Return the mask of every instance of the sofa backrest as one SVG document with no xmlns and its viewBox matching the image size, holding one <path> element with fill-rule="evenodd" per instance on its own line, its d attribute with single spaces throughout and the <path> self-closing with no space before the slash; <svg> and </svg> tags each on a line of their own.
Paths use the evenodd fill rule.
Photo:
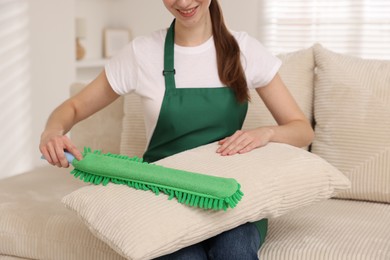
<svg viewBox="0 0 390 260">
<path fill-rule="evenodd" d="M 376 201 L 390 203 L 390 61 L 380 60 L 368 60 L 332 52 L 317 44 L 314 48 L 315 53 L 316 67 L 314 107 L 314 114 L 316 123 L 315 128 L 316 137 L 312 145 L 312 152 L 324 158 L 347 176 L 351 180 L 352 188 L 339 194 L 338 198 Z"/>
<path fill-rule="evenodd" d="M 124 98 L 120 97 L 119 99 L 97 113 L 75 125 L 70 132 L 70 136 L 74 144 L 81 150 L 85 147 L 89 147 L 93 149 L 100 149 L 105 152 L 119 153 L 120 149 L 119 150 L 120 145 L 122 128 L 123 110 Z M 75 83 L 70 85 L 70 95 L 73 96 L 85 87 L 85 83 Z"/>
</svg>

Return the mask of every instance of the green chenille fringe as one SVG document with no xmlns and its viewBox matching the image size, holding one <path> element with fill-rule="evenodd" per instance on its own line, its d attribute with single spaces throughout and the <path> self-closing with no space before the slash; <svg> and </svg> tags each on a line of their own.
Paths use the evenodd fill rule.
<svg viewBox="0 0 390 260">
<path fill-rule="evenodd" d="M 158 196 L 161 192 L 169 196 L 169 200 L 176 198 L 178 202 L 189 206 L 217 210 L 227 210 L 227 208 L 234 208 L 241 199 L 244 194 L 240 191 L 240 185 L 235 179 L 219 177 L 179 170 L 143 162 L 142 158 L 108 153 L 103 154 L 100 150 L 93 151 L 89 148 L 84 148 L 83 159 L 79 161 L 75 159 L 72 164 L 74 168 L 71 172 L 75 177 L 89 183 L 97 185 L 101 184 L 106 185 L 109 183 L 122 184 L 140 190 L 149 190 L 153 192 Z"/>
</svg>

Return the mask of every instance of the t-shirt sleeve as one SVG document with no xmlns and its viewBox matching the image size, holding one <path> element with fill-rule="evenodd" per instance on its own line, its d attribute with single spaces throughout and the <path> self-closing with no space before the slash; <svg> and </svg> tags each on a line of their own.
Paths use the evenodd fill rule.
<svg viewBox="0 0 390 260">
<path fill-rule="evenodd" d="M 270 52 L 256 39 L 248 35 L 244 45 L 244 62 L 243 66 L 246 73 L 249 88 L 256 88 L 266 86 L 275 76 L 279 70 L 282 64 L 281 60 L 275 56 Z"/>
<path fill-rule="evenodd" d="M 117 94 L 122 95 L 130 93 L 135 91 L 137 86 L 138 74 L 138 67 L 133 45 L 134 41 L 126 46 L 109 60 L 105 66 L 105 71 L 108 81 L 113 89 Z"/>
</svg>

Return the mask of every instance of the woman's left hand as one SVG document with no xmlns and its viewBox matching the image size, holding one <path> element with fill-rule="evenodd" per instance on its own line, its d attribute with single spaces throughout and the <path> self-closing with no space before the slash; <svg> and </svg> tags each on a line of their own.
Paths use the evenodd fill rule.
<svg viewBox="0 0 390 260">
<path fill-rule="evenodd" d="M 246 153 L 256 148 L 264 146 L 270 141 L 273 135 L 274 131 L 273 129 L 264 127 L 264 128 L 260 127 L 262 128 L 258 128 L 250 130 L 239 130 L 235 132 L 232 136 L 225 138 L 219 141 L 220 148 L 216 151 L 223 156 Z"/>
</svg>

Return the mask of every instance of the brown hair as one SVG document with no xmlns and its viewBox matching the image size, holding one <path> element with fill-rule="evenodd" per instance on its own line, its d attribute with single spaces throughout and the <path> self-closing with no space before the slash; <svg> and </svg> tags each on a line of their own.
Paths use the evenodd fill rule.
<svg viewBox="0 0 390 260">
<path fill-rule="evenodd" d="M 238 44 L 233 35 L 230 33 L 225 24 L 221 8 L 217 0 L 212 0 L 209 8 L 211 16 L 213 34 L 216 51 L 218 71 L 219 77 L 222 83 L 233 89 L 237 100 L 241 103 L 250 100 L 245 74 L 240 59 L 240 49 Z"/>
</svg>

